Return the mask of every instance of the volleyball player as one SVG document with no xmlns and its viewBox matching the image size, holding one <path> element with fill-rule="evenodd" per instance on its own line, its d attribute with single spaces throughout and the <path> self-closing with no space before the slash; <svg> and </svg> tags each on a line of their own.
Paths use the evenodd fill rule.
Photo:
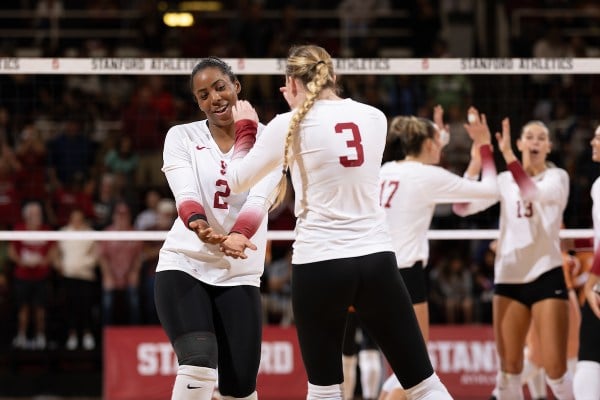
<svg viewBox="0 0 600 400">
<path fill-rule="evenodd" d="M 224 399 L 257 399 L 256 382 L 261 352 L 262 316 L 259 287 L 264 265 L 266 245 L 267 212 L 274 199 L 269 197 L 276 187 L 279 179 L 278 172 L 266 177 L 255 186 L 237 194 L 231 192 L 226 175 L 227 166 L 232 156 L 235 132 L 232 110 L 240 90 L 240 84 L 228 64 L 217 58 L 205 58 L 195 66 L 191 75 L 191 87 L 196 103 L 207 119 L 172 127 L 167 134 L 164 147 L 164 172 L 175 198 L 179 217 L 174 223 L 159 254 L 155 286 L 156 305 L 160 321 L 174 348 L 179 364 L 171 398 L 177 400 L 193 399 L 198 400 L 211 399 L 218 373 L 219 390 Z M 256 244 L 255 251 L 246 258 L 234 259 L 225 256 L 219 249 L 219 243 L 240 241 L 242 237 L 252 238 Z M 255 122 L 249 129 L 256 131 L 258 126 Z"/>
<path fill-rule="evenodd" d="M 375 340 L 412 399 L 450 399 L 450 395 L 433 370 L 406 288 L 398 272 L 384 212 L 379 205 L 378 175 L 385 143 L 387 123 L 384 113 L 375 108 L 337 95 L 332 58 L 323 48 L 312 45 L 292 47 L 287 59 L 285 85 L 281 90 L 292 111 L 276 116 L 267 126 L 254 145 L 254 132 L 244 128 L 255 124 L 256 114 L 248 102 L 238 102 L 234 114 L 237 124 L 235 155 L 227 170 L 228 179 L 232 192 L 245 191 L 273 169 L 286 172 L 289 167 L 295 193 L 296 237 L 293 245 L 292 274 L 292 302 L 300 348 L 309 381 L 307 399 L 341 399 L 343 378 L 341 349 L 348 306 L 353 306 L 363 326 Z M 245 250 L 244 246 L 224 249 L 229 255 L 238 256 Z"/>
<path fill-rule="evenodd" d="M 503 119 L 502 132 L 496 134 L 500 150 L 509 170 L 498 175 L 499 198 L 489 201 L 482 200 L 453 207 L 459 215 L 468 215 L 484 209 L 500 200 L 500 229 L 495 262 L 495 286 L 493 302 L 493 325 L 500 365 L 497 379 L 498 399 L 518 400 L 523 398 L 521 375 L 523 367 L 523 350 L 530 323 L 534 324 L 536 330 L 543 333 L 540 342 L 542 365 L 547 375 L 547 382 L 556 397 L 563 400 L 573 399 L 572 377 L 567 370 L 568 296 L 562 269 L 562 259 L 559 234 L 563 213 L 568 199 L 569 181 L 567 173 L 563 169 L 547 167 L 546 158 L 552 148 L 548 130 L 542 122 L 534 121 L 525 124 L 516 143 L 522 155 L 522 162 L 518 161 L 512 150 L 509 119 Z"/>
<path fill-rule="evenodd" d="M 576 400 L 596 400 L 600 398 L 600 271 L 600 252 L 599 248 L 600 238 L 600 177 L 592 184 L 591 195 L 593 202 L 592 212 L 595 241 L 595 253 L 593 265 L 587 282 L 584 287 L 586 301 L 582 309 L 582 319 L 579 338 L 580 342 L 578 360 L 574 380 L 574 391 Z M 598 126 L 590 143 L 592 150 L 592 160 L 600 163 L 600 126 Z"/>
<path fill-rule="evenodd" d="M 434 119 L 439 120 L 437 124 L 427 119 L 410 116 L 395 117 L 390 123 L 386 152 L 394 159 L 387 162 L 382 166 L 380 174 L 381 183 L 381 204 L 385 210 L 392 237 L 398 268 L 410 294 L 413 306 L 426 342 L 429 337 L 429 317 L 426 293 L 426 279 L 424 269 L 429 259 L 429 248 L 427 234 L 433 215 L 436 203 L 452 202 L 471 198 L 497 198 L 496 169 L 492 155 L 491 136 L 485 116 L 472 106 L 468 111 L 469 123 L 464 126 L 473 141 L 472 158 L 463 178 L 436 165 L 440 162 L 442 148 L 447 142 L 449 134 L 443 127 L 443 109 L 438 105 L 434 110 Z M 397 379 L 392 375 L 385 384 L 385 395 L 381 397 L 388 400 L 404 398 L 402 389 Z M 482 179 L 478 181 L 481 171 Z"/>
</svg>

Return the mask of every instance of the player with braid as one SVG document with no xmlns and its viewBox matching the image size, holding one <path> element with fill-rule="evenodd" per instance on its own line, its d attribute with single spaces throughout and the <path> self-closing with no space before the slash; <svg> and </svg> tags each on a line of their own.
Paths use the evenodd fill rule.
<svg viewBox="0 0 600 400">
<path fill-rule="evenodd" d="M 499 197 L 488 201 L 483 200 L 455 205 L 454 210 L 458 215 L 469 215 L 487 208 L 500 201 L 500 222 L 495 264 L 495 285 L 493 301 L 493 327 L 500 364 L 500 369 L 497 376 L 497 399 L 502 400 L 516 400 L 523 399 L 521 376 L 523 368 L 523 352 L 529 327 L 532 322 L 538 332 L 543 332 L 540 342 L 542 365 L 547 375 L 546 381 L 557 399 L 564 400 L 573 399 L 572 376 L 567 370 L 568 294 L 562 268 L 563 261 L 559 234 L 564 210 L 566 206 L 569 192 L 569 177 L 565 170 L 548 166 L 546 159 L 552 147 L 547 127 L 541 121 L 532 121 L 524 125 L 516 144 L 522 155 L 522 163 L 517 159 L 512 149 L 509 119 L 503 119 L 502 124 L 502 133 L 495 133 L 499 148 L 509 170 L 498 175 Z"/>
<path fill-rule="evenodd" d="M 239 102 L 234 111 L 237 132 L 234 158 L 226 171 L 232 192 L 246 190 L 273 170 L 290 171 L 295 197 L 295 213 L 297 217 L 292 264 L 292 302 L 300 348 L 308 379 L 308 399 L 342 400 L 342 344 L 348 307 L 352 305 L 363 326 L 374 339 L 406 390 L 409 399 L 451 399 L 450 395 L 433 370 L 407 290 L 398 271 L 384 212 L 379 203 L 379 173 L 387 132 L 387 119 L 379 109 L 348 99 L 338 97 L 332 58 L 323 48 L 313 45 L 293 46 L 287 59 L 285 85 L 281 91 L 292 111 L 275 116 L 254 144 L 254 131 L 245 128 L 256 123 L 256 111 L 246 102 Z M 244 246 L 226 247 L 225 252 L 239 257 L 252 242 L 248 241 Z"/>
<path fill-rule="evenodd" d="M 267 212 L 273 201 L 272 195 L 280 177 L 277 171 L 245 190 L 233 195 L 229 187 L 226 170 L 233 154 L 235 131 L 232 108 L 238 99 L 240 84 L 228 64 L 217 58 L 211 57 L 198 62 L 191 74 L 191 87 L 194 99 L 206 119 L 172 127 L 165 138 L 163 169 L 176 201 L 179 217 L 174 223 L 160 251 L 155 284 L 156 307 L 160 321 L 174 348 L 179 364 L 172 393 L 172 400 L 210 400 L 218 375 L 219 389 L 224 399 L 257 399 L 256 384 L 261 352 L 262 310 L 259 287 L 264 265 L 266 246 Z M 242 241 L 253 238 L 256 251 L 243 258 L 233 259 L 220 252 L 219 244 Z M 246 128 L 255 132 L 262 130 L 263 126 L 255 122 Z"/>
<path fill-rule="evenodd" d="M 584 287 L 585 303 L 582 309 L 582 319 L 580 328 L 578 361 L 574 378 L 574 392 L 576 400 L 596 400 L 600 398 L 600 246 L 600 178 L 597 178 L 591 187 L 591 195 L 593 202 L 592 212 L 594 231 L 594 244 L 595 252 L 593 264 L 588 280 Z M 590 143 L 592 150 L 592 160 L 600 163 L 600 126 L 598 126 Z"/>
</svg>

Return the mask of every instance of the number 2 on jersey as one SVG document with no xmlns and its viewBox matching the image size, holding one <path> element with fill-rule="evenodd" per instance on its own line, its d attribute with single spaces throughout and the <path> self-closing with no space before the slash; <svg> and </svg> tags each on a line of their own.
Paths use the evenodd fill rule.
<svg viewBox="0 0 600 400">
<path fill-rule="evenodd" d="M 215 183 L 216 187 L 221 190 L 215 191 L 214 198 L 213 207 L 216 209 L 228 209 L 228 203 L 223 199 L 230 195 L 230 189 L 226 180 L 222 179 L 218 179 Z"/>
<path fill-rule="evenodd" d="M 346 141 L 347 148 L 354 148 L 356 151 L 356 159 L 351 159 L 346 156 L 340 156 L 339 159 L 340 164 L 345 167 L 356 167 L 361 166 L 364 162 L 364 150 L 361 141 L 362 140 L 358 126 L 354 123 L 350 122 L 346 122 L 342 123 L 337 123 L 335 126 L 335 133 L 343 133 L 348 130 L 352 132 L 353 139 Z"/>
</svg>

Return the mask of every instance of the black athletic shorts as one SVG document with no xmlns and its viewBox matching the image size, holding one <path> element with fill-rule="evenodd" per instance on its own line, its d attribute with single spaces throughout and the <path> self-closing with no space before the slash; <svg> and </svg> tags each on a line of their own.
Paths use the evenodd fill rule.
<svg viewBox="0 0 600 400">
<path fill-rule="evenodd" d="M 494 294 L 507 297 L 515 300 L 525 305 L 529 308 L 535 303 L 547 299 L 554 298 L 568 300 L 568 294 L 562 268 L 563 267 L 559 266 L 541 275 L 534 281 L 522 284 L 496 284 Z"/>
<path fill-rule="evenodd" d="M 400 273 L 411 297 L 412 305 L 427 302 L 426 283 L 425 273 L 422 261 L 418 261 L 411 268 L 399 268 Z"/>
</svg>

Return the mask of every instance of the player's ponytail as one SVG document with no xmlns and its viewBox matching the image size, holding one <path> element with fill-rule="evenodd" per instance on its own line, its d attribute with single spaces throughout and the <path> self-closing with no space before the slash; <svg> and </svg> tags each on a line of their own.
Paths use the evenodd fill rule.
<svg viewBox="0 0 600 400">
<path fill-rule="evenodd" d="M 304 102 L 297 108 L 290 121 L 286 137 L 284 149 L 284 155 L 282 171 L 282 177 L 277 187 L 278 193 L 272 208 L 277 207 L 285 198 L 287 186 L 287 171 L 289 164 L 290 147 L 301 122 L 314 104 L 322 90 L 327 87 L 335 88 L 335 84 L 333 76 L 333 67 L 330 55 L 321 47 L 312 45 L 296 46 L 290 50 L 290 54 L 287 61 L 286 76 L 298 79 L 305 85 L 307 92 Z"/>
</svg>

